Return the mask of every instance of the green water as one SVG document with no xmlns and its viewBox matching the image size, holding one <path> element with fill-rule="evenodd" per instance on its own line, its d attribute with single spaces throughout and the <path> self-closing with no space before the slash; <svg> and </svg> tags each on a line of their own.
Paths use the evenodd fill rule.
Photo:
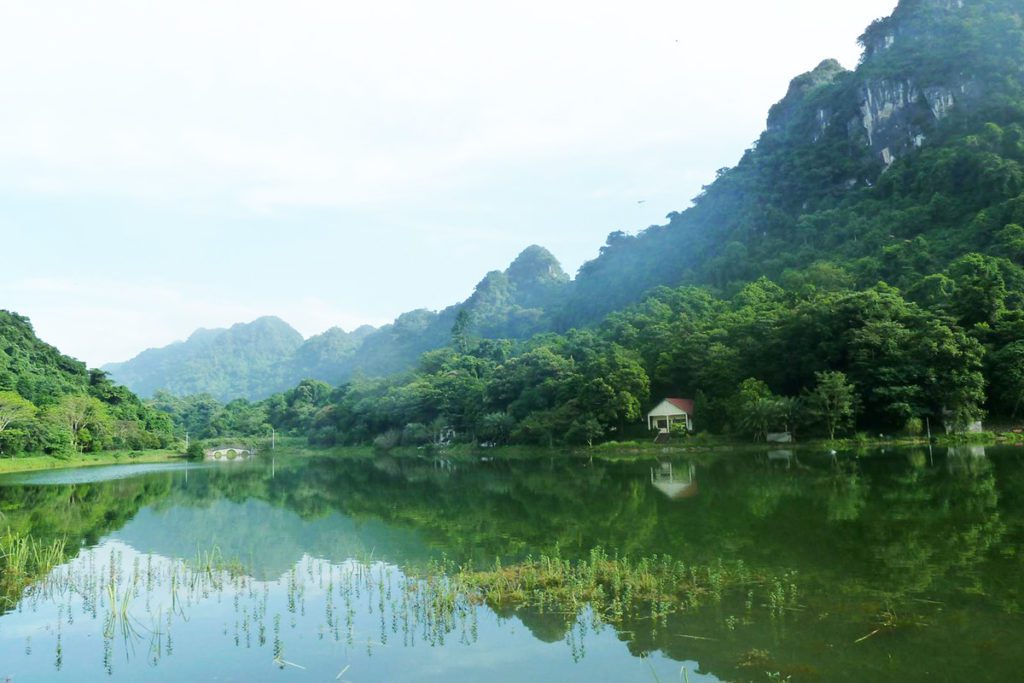
<svg viewBox="0 0 1024 683">
<path fill-rule="evenodd" d="M 393 459 L 289 459 L 199 467 L 116 467 L 0 478 L 0 528 L 68 542 L 68 562 L 26 590 L 0 619 L 0 680 L 323 681 L 683 681 L 851 681 L 1020 680 L 1024 674 L 1024 619 L 1021 615 L 1024 546 L 1024 449 L 968 448 L 842 454 L 770 452 L 703 455 L 639 462 L 569 461 L 459 462 Z M 583 605 L 488 605 L 448 589 L 435 567 L 444 560 L 482 569 L 549 554 L 571 561 L 586 558 L 594 548 L 635 558 L 670 555 L 696 572 L 741 561 L 753 575 L 775 577 L 651 619 L 644 605 L 613 625 Z"/>
</svg>

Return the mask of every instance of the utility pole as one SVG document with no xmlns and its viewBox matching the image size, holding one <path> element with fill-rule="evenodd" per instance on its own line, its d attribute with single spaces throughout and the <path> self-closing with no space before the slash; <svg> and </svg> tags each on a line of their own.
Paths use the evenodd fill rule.
<svg viewBox="0 0 1024 683">
<path fill-rule="evenodd" d="M 934 466 L 933 452 L 931 432 L 930 427 L 930 417 L 926 416 L 927 435 L 928 439 L 929 451 L 929 462 L 931 466 Z"/>
<path fill-rule="evenodd" d="M 189 446 L 189 433 L 190 432 L 186 431 L 185 437 L 185 449 L 187 453 Z"/>
<path fill-rule="evenodd" d="M 276 431 L 272 426 L 272 449 L 273 451 L 276 447 Z"/>
</svg>

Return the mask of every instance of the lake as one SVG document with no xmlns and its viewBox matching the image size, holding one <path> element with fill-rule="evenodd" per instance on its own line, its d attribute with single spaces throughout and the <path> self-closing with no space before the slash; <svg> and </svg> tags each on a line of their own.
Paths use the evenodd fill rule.
<svg viewBox="0 0 1024 683">
<path fill-rule="evenodd" d="M 19 681 L 450 681 L 852 681 L 1019 680 L 1023 669 L 1024 449 L 964 447 L 832 454 L 787 450 L 679 455 L 631 461 L 549 458 L 463 462 L 441 459 L 291 457 L 283 450 L 252 463 L 113 467 L 16 475 L 0 478 L 0 529 L 67 544 L 63 563 L 8 599 L 0 623 L 0 680 Z"/>
</svg>

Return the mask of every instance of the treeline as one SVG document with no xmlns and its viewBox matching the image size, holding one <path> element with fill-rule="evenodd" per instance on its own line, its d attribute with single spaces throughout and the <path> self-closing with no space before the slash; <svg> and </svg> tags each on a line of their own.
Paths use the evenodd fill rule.
<svg viewBox="0 0 1024 683">
<path fill-rule="evenodd" d="M 104 372 L 90 369 L 37 338 L 28 319 L 8 311 L 0 311 L 0 455 L 10 457 L 26 453 L 62 454 L 76 452 L 94 452 L 111 449 L 135 450 L 166 447 L 173 442 L 173 422 L 167 414 L 147 405 L 127 389 L 111 382 Z"/>
<path fill-rule="evenodd" d="M 154 404 L 199 437 L 280 432 L 306 436 L 313 445 L 420 445 L 454 432 L 456 441 L 558 445 L 647 436 L 644 412 L 666 395 L 696 398 L 696 430 L 758 439 L 775 430 L 810 436 L 837 436 L 857 431 L 918 433 L 924 424 L 961 431 L 986 415 L 1015 418 L 1024 397 L 1024 270 L 1008 259 L 969 253 L 906 293 L 883 282 L 861 290 L 850 286 L 854 277 L 840 266 L 825 262 L 785 273 L 778 284 L 762 278 L 726 299 L 703 287 L 658 288 L 642 303 L 611 315 L 594 329 L 539 335 L 525 342 L 471 338 L 456 324 L 449 347 L 424 354 L 414 372 L 382 379 L 360 379 L 336 388 L 312 380 L 257 404 L 240 400 L 223 406 L 207 396 L 179 399 L 162 394 Z"/>
</svg>

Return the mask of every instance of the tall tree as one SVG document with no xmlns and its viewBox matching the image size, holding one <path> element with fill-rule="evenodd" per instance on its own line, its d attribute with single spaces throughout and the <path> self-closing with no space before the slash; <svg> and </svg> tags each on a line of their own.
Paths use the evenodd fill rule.
<svg viewBox="0 0 1024 683">
<path fill-rule="evenodd" d="M 78 395 L 69 395 L 64 397 L 55 405 L 49 408 L 48 413 L 53 420 L 68 430 L 73 448 L 78 451 L 84 450 L 87 445 L 92 446 L 97 437 L 109 427 L 110 419 L 105 405 L 96 398 Z"/>
<path fill-rule="evenodd" d="M 0 391 L 0 432 L 2 432 L 10 426 L 30 420 L 35 416 L 36 408 L 31 402 L 25 399 L 15 392 L 5 391 Z"/>
<path fill-rule="evenodd" d="M 852 424 L 856 409 L 857 396 L 854 386 L 848 382 L 845 374 L 841 372 L 830 371 L 816 373 L 817 383 L 808 396 L 810 406 L 824 422 L 830 438 L 834 440 L 836 432 Z"/>
</svg>

